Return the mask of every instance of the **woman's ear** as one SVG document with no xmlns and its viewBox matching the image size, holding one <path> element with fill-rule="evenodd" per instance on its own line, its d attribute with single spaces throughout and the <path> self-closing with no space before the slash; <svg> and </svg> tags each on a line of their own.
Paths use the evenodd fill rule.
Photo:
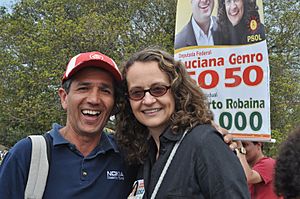
<svg viewBox="0 0 300 199">
<path fill-rule="evenodd" d="M 61 104 L 64 110 L 68 109 L 67 108 L 67 99 L 68 95 L 66 91 L 62 88 L 59 88 L 58 93 L 60 97 Z"/>
</svg>

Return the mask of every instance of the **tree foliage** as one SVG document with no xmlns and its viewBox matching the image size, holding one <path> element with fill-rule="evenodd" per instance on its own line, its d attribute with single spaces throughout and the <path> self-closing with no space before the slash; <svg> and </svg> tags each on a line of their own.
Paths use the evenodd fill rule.
<svg viewBox="0 0 300 199">
<path fill-rule="evenodd" d="M 80 52 L 97 50 L 114 58 L 119 65 L 124 61 L 134 52 L 148 46 L 159 46 L 173 54 L 173 47 L 175 24 L 176 0 L 131 0 L 123 1 L 107 0 L 103 1 L 87 0 L 83 1 L 79 0 L 22 0 L 14 4 L 10 12 L 5 7 L 0 8 L 0 135 L 0 142 L 10 147 L 18 140 L 30 134 L 40 134 L 48 130 L 53 122 L 64 124 L 65 120 L 65 114 L 61 108 L 57 92 L 67 61 L 74 55 Z M 299 41 L 299 4 L 298 0 L 281 1 L 264 0 L 265 14 L 265 24 L 267 36 L 271 74 L 271 113 L 273 136 L 280 142 L 285 136 L 300 120 Z M 269 154 L 276 154 L 276 145 L 267 148 Z"/>
<path fill-rule="evenodd" d="M 300 125 L 300 61 L 299 57 L 300 49 L 300 30 L 299 26 L 300 16 L 299 12 L 300 10 L 300 2 L 296 0 L 286 1 L 280 1 L 264 0 L 265 13 L 265 17 L 268 46 L 271 78 L 270 82 L 271 100 L 271 117 L 272 137 L 276 139 L 278 143 L 269 145 L 268 152 L 271 155 L 275 155 L 279 144 L 295 126 Z"/>
<path fill-rule="evenodd" d="M 13 6 L 11 14 L 2 7 L 0 11 L 0 38 L 1 58 L 0 63 L 1 87 L 0 143 L 4 143 L 9 146 L 13 145 L 16 141 L 29 134 L 41 134 L 51 127 L 52 122 L 64 123 L 65 118 L 57 94 L 57 90 L 60 85 L 60 80 L 64 71 L 66 64 L 71 57 L 80 52 L 97 50 L 110 56 L 120 63 L 136 50 L 147 46 L 165 44 L 163 48 L 172 51 L 173 36 L 175 21 L 175 2 L 167 1 L 119 1 L 109 0 L 103 1 L 57 0 L 22 0 Z"/>
</svg>

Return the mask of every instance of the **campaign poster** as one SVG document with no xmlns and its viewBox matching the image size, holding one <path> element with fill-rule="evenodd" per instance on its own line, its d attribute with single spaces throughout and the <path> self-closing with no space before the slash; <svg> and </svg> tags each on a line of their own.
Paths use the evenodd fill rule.
<svg viewBox="0 0 300 199">
<path fill-rule="evenodd" d="M 233 134 L 234 138 L 242 140 L 265 141 L 271 141 L 270 114 L 269 66 L 267 47 L 265 35 L 262 0 L 178 0 L 176 18 L 176 24 L 174 48 L 174 56 L 176 60 L 181 60 L 184 64 L 190 76 L 194 79 L 196 84 L 205 92 L 210 104 L 210 108 L 214 114 L 214 120 L 217 124 L 226 129 Z"/>
</svg>

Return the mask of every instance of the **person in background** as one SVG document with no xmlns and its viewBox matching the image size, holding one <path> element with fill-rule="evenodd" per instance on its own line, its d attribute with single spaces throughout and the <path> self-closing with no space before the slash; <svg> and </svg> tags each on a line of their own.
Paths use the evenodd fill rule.
<svg viewBox="0 0 300 199">
<path fill-rule="evenodd" d="M 214 8 L 214 0 L 191 0 L 192 10 L 192 16 L 190 20 L 179 33 L 175 35 L 175 40 L 174 45 L 175 43 L 174 49 L 182 48 L 188 46 L 201 46 L 214 45 L 218 43 L 218 37 L 215 33 L 217 29 L 217 22 L 216 17 L 211 16 L 212 12 Z"/>
<path fill-rule="evenodd" d="M 261 24 L 260 17 L 258 11 L 258 7 L 256 4 L 256 0 L 219 0 L 218 3 L 219 7 L 218 8 L 218 13 L 217 15 L 218 19 L 217 24 L 218 22 L 218 34 L 223 37 L 219 40 L 221 45 L 237 45 L 253 43 L 259 42 L 265 40 L 265 35 L 264 26 L 262 22 Z"/>
<path fill-rule="evenodd" d="M 208 103 L 204 94 L 189 76 L 183 64 L 173 58 L 170 54 L 158 49 L 145 49 L 133 55 L 124 65 L 122 72 L 124 76 L 123 85 L 125 96 L 119 100 L 120 112 L 116 117 L 117 121 L 116 136 L 120 148 L 125 151 L 129 162 L 139 162 L 144 164 L 134 185 L 134 192 L 129 197 L 158 198 L 211 198 L 215 199 L 250 198 L 245 176 L 239 160 L 225 143 L 221 135 L 212 125 L 212 114 L 208 107 Z"/>
<path fill-rule="evenodd" d="M 275 188 L 277 195 L 282 196 L 286 199 L 300 199 L 300 127 L 298 127 L 290 134 L 289 134 L 287 139 L 281 144 L 275 167 Z"/>
<path fill-rule="evenodd" d="M 274 191 L 273 185 L 274 181 L 273 177 L 274 173 L 275 160 L 270 157 L 266 157 L 263 153 L 263 142 L 242 141 L 244 142 L 239 142 L 239 146 L 236 150 L 237 155 L 243 167 L 247 180 L 251 196 L 252 199 L 276 199 L 278 198 Z"/>
<path fill-rule="evenodd" d="M 118 148 L 112 136 L 104 133 L 103 130 L 109 118 L 113 113 L 119 93 L 117 89 L 122 77 L 114 61 L 107 56 L 99 52 L 88 52 L 81 53 L 73 57 L 68 64 L 62 80 L 62 85 L 58 92 L 63 109 L 66 111 L 67 118 L 65 127 L 55 123 L 47 136 L 50 136 L 52 141 L 51 148 L 51 160 L 47 182 L 44 192 L 43 198 L 48 199 L 61 198 L 65 199 L 78 198 L 82 199 L 101 198 L 121 199 L 126 198 L 130 192 L 132 183 L 136 177 L 136 168 L 128 166 L 124 160 L 124 156 Z M 1 199 L 24 199 L 24 195 L 29 169 L 31 158 L 31 142 L 30 138 L 25 138 L 20 141 L 11 149 L 5 157 L 0 167 L 0 195 Z"/>
</svg>

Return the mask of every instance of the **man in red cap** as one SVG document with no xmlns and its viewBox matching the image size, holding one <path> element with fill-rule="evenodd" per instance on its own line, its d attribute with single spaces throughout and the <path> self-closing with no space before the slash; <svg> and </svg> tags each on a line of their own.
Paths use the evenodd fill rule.
<svg viewBox="0 0 300 199">
<path fill-rule="evenodd" d="M 66 126 L 61 126 L 55 123 L 51 131 L 46 135 L 51 139 L 50 150 L 51 157 L 46 186 L 43 192 L 43 198 L 81 198 L 79 199 L 102 198 L 127 198 L 135 176 L 135 169 L 127 165 L 124 161 L 123 155 L 118 149 L 112 136 L 102 132 L 115 107 L 115 102 L 117 95 L 116 86 L 122 79 L 121 75 L 114 61 L 107 56 L 98 52 L 89 52 L 79 54 L 72 58 L 68 64 L 62 80 L 62 86 L 58 91 L 63 109 L 67 112 Z M 2 199 L 19 199 L 28 198 L 25 193 L 26 183 L 28 179 L 32 148 L 32 142 L 30 138 L 24 138 L 17 143 L 9 152 L 4 159 L 0 169 L 0 195 Z"/>
</svg>

